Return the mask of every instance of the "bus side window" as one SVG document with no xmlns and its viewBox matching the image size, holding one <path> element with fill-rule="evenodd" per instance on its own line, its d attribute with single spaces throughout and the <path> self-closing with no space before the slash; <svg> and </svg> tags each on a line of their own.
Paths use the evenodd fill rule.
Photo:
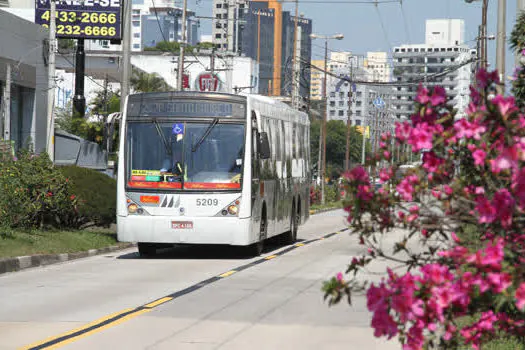
<svg viewBox="0 0 525 350">
<path fill-rule="evenodd" d="M 259 178 L 259 154 L 258 147 L 259 137 L 259 133 L 257 127 L 257 122 L 256 117 L 254 112 L 252 112 L 252 178 L 256 179 Z"/>
</svg>

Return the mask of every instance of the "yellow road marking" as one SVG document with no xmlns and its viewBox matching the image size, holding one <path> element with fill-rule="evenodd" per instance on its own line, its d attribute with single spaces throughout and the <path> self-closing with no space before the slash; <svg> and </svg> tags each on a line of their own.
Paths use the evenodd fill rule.
<svg viewBox="0 0 525 350">
<path fill-rule="evenodd" d="M 133 309 L 130 308 L 104 317 L 94 321 L 81 327 L 77 328 L 57 336 L 50 337 L 42 341 L 37 342 L 20 349 L 29 349 L 46 343 L 50 341 L 70 335 L 83 330 L 91 327 L 108 320 L 118 316 L 125 313 L 132 311 Z"/>
<path fill-rule="evenodd" d="M 61 342 L 46 348 L 47 349 L 55 349 L 78 340 L 85 337 L 112 327 L 120 324 L 130 319 L 134 318 L 143 314 L 151 311 L 151 309 L 143 309 L 138 311 L 137 311 L 119 319 L 113 322 L 98 328 L 94 329 L 93 330 L 82 334 L 78 336 L 67 339 Z"/>
<path fill-rule="evenodd" d="M 173 297 L 165 297 L 158 300 L 145 305 L 144 306 L 148 308 L 153 308 L 157 306 L 167 302 L 173 300 Z"/>
<path fill-rule="evenodd" d="M 269 260 L 273 259 L 277 257 L 277 255 L 272 255 L 264 258 L 266 259 L 264 260 Z"/>
<path fill-rule="evenodd" d="M 232 270 L 230 271 L 229 271 L 220 275 L 218 276 L 220 277 L 224 277 L 222 278 L 230 276 L 237 272 L 238 271 Z"/>
<path fill-rule="evenodd" d="M 294 246 L 299 247 L 301 247 L 305 245 L 306 244 L 300 243 L 299 243 Z"/>
</svg>

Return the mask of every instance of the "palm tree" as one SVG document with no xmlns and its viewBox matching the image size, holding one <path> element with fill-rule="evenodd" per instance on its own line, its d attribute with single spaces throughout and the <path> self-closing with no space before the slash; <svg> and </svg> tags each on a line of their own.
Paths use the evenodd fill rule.
<svg viewBox="0 0 525 350">
<path fill-rule="evenodd" d="M 132 88 L 135 92 L 156 92 L 171 91 L 171 88 L 161 76 L 156 73 L 149 73 L 133 68 L 133 72 L 130 81 Z"/>
</svg>

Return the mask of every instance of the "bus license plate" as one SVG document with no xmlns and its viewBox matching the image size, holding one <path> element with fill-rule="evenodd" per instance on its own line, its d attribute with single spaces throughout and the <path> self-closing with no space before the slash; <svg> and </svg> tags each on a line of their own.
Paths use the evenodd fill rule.
<svg viewBox="0 0 525 350">
<path fill-rule="evenodd" d="M 171 224 L 172 229 L 193 229 L 193 222 L 189 221 L 172 221 Z"/>
</svg>

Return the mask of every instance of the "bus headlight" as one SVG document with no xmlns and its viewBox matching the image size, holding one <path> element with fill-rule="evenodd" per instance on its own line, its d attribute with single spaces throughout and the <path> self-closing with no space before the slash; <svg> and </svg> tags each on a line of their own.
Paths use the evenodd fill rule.
<svg viewBox="0 0 525 350">
<path fill-rule="evenodd" d="M 137 204 L 133 203 L 132 203 L 128 205 L 128 213 L 133 214 L 137 213 L 138 209 L 139 209 Z"/>
<path fill-rule="evenodd" d="M 238 213 L 239 208 L 235 205 L 230 205 L 228 208 L 228 213 L 231 215 L 237 215 Z"/>
</svg>

